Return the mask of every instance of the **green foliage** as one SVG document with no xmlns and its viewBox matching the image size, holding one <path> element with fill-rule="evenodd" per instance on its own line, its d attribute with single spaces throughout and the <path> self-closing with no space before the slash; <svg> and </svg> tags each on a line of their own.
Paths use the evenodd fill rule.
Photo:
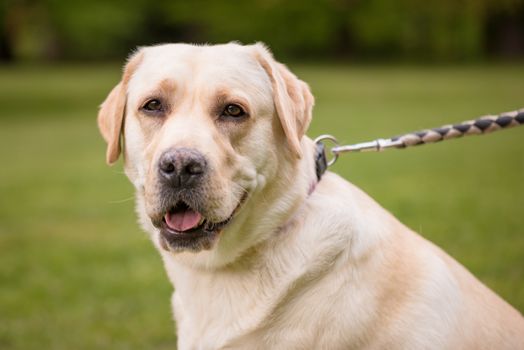
<svg viewBox="0 0 524 350">
<path fill-rule="evenodd" d="M 413 0 L 390 1 L 386 0 L 372 0 L 362 2 L 348 22 L 351 27 L 362 50 L 371 53 L 386 54 L 390 51 L 400 49 L 405 56 L 420 56 L 425 58 L 446 59 L 475 58 L 482 54 L 482 36 L 484 16 L 484 3 L 477 1 L 448 1 L 430 0 L 422 2 Z"/>
<path fill-rule="evenodd" d="M 72 2 L 65 2 L 61 0 L 47 0 L 49 4 L 49 17 L 61 46 L 61 51 L 65 57 L 81 57 L 85 59 L 106 58 L 116 55 L 121 56 L 126 55 L 129 51 L 129 46 L 136 44 L 134 38 L 141 38 L 141 32 L 144 26 L 144 18 L 142 10 L 146 5 L 146 1 L 129 1 L 121 0 L 115 1 L 93 0 L 79 0 Z"/>
<path fill-rule="evenodd" d="M 137 45 L 181 41 L 214 43 L 232 41 L 251 42 L 264 41 L 282 56 L 299 58 L 310 57 L 316 58 L 349 57 L 382 59 L 399 58 L 448 61 L 453 60 L 470 60 L 486 57 L 490 19 L 495 15 L 506 19 L 495 24 L 505 30 L 500 35 L 515 35 L 524 42 L 524 0 L 518 0 L 429 0 L 425 1 L 409 0 L 320 0 L 316 1 L 284 0 L 213 1 L 209 0 L 158 0 L 154 2 L 143 0 L 79 0 L 73 2 L 62 0 L 20 1 L 8 0 L 9 4 L 0 15 L 3 29 L 18 58 L 59 58 L 94 59 L 121 58 Z M 524 51 L 523 44 L 514 43 L 515 50 Z"/>
</svg>

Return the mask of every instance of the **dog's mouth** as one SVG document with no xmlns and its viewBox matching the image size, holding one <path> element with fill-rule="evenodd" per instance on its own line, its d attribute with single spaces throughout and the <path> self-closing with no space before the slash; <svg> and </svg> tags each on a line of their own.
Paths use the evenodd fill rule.
<svg viewBox="0 0 524 350">
<path fill-rule="evenodd" d="M 188 250 L 196 252 L 205 249 L 210 249 L 213 243 L 220 233 L 230 222 L 237 213 L 248 195 L 244 195 L 237 206 L 228 218 L 220 222 L 215 222 L 208 219 L 197 210 L 193 208 L 184 201 L 179 201 L 166 212 L 158 226 L 160 230 L 160 243 L 163 248 L 168 251 L 179 251 Z"/>
<path fill-rule="evenodd" d="M 176 205 L 172 207 L 167 211 L 162 220 L 165 227 L 170 233 L 182 235 L 194 232 L 199 230 L 210 231 L 218 230 L 224 227 L 231 219 L 234 213 L 224 221 L 217 223 L 212 222 L 204 217 L 201 213 L 191 207 L 186 203 L 180 200 Z"/>
</svg>

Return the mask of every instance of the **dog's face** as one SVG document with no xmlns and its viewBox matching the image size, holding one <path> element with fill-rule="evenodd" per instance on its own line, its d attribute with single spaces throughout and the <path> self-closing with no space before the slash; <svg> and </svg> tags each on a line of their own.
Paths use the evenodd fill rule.
<svg viewBox="0 0 524 350">
<path fill-rule="evenodd" d="M 116 161 L 120 152 L 120 135 L 122 135 L 126 173 L 137 190 L 139 212 L 145 224 L 158 238 L 159 245 L 165 250 L 174 253 L 185 251 L 196 252 L 213 249 L 222 236 L 241 229 L 238 222 L 236 230 L 231 229 L 236 221 L 249 222 L 257 195 L 261 196 L 277 183 L 283 186 L 282 171 L 292 169 L 302 155 L 300 141 L 310 121 L 313 99 L 306 84 L 300 81 L 282 65 L 274 61 L 270 53 L 261 45 L 243 46 L 235 44 L 204 46 L 170 44 L 141 49 L 132 56 L 126 66 L 122 80 L 113 90 L 102 105 L 98 119 L 101 132 L 108 143 L 107 160 L 110 164 Z"/>
</svg>

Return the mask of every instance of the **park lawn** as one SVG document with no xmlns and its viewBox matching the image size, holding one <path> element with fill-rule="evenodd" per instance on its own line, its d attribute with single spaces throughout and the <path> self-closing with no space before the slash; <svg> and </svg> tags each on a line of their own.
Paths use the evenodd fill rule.
<svg viewBox="0 0 524 350">
<path fill-rule="evenodd" d="M 0 173 L 0 349 L 128 349 L 141 348 L 164 349 L 174 348 L 176 343 L 169 305 L 171 290 L 158 255 L 136 223 L 133 206 L 133 191 L 122 173 L 121 164 L 109 169 L 104 163 L 104 144 L 97 130 L 95 120 L 98 105 L 119 77 L 120 67 L 111 65 L 94 66 L 0 67 L 0 158 L 2 162 Z M 468 268 L 485 283 L 519 309 L 524 312 L 524 180 L 524 127 L 481 137 L 473 137 L 401 151 L 391 151 L 380 154 L 343 155 L 333 170 L 362 188 L 406 224 L 443 248 Z M 386 66 L 290 65 L 309 84 L 317 99 L 313 123 L 308 133 L 312 137 L 325 133 L 336 135 L 342 143 L 358 142 L 400 133 L 524 107 L 524 65 L 494 65 L 434 67 Z"/>
</svg>

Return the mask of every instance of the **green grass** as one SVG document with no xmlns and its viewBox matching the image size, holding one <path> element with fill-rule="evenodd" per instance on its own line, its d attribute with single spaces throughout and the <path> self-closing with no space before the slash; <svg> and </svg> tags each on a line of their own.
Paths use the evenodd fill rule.
<svg viewBox="0 0 524 350">
<path fill-rule="evenodd" d="M 97 106 L 119 77 L 120 68 L 116 66 L 0 67 L 0 212 L 0 349 L 87 349 L 174 348 L 176 342 L 169 307 L 171 289 L 159 258 L 145 235 L 135 222 L 131 187 L 121 172 L 121 165 L 110 169 L 104 165 L 104 146 L 95 124 Z M 524 127 L 481 137 L 472 137 L 414 149 L 376 154 L 343 155 L 333 169 L 364 189 L 405 223 L 442 247 L 466 266 L 483 281 L 520 310 L 524 310 L 524 180 Z M 317 99 L 314 121 L 308 135 L 313 137 L 323 133 L 335 134 L 342 143 L 363 141 L 518 108 L 524 106 L 524 66 L 396 67 L 297 66 L 294 70 L 310 84 Z"/>
</svg>

